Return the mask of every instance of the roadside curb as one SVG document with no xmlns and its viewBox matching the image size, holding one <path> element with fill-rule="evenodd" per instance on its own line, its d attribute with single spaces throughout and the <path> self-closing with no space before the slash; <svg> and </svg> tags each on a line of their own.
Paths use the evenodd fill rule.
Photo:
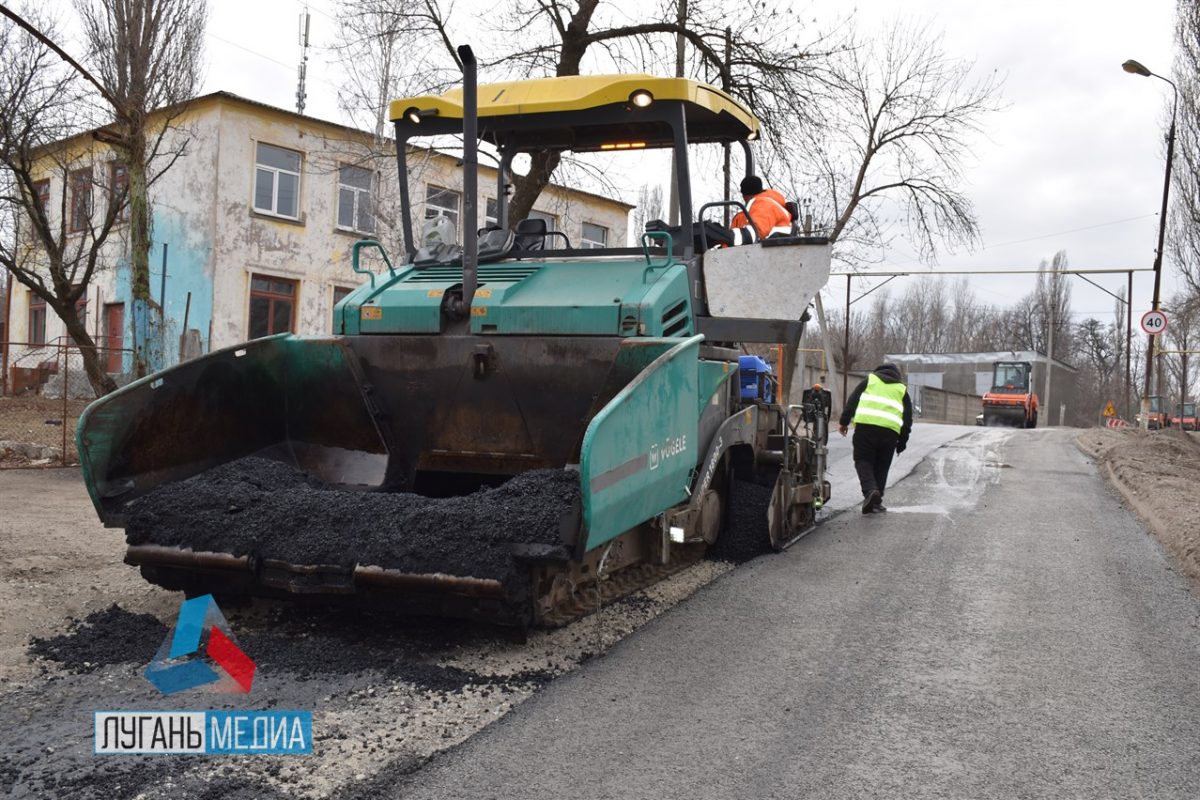
<svg viewBox="0 0 1200 800">
<path fill-rule="evenodd" d="M 1115 490 L 1128 508 L 1147 525 L 1156 540 L 1169 555 L 1173 568 L 1187 576 L 1191 581 L 1195 589 L 1200 590 L 1200 573 L 1177 549 L 1167 535 L 1170 527 L 1152 508 L 1148 499 L 1136 494 L 1132 486 L 1120 477 L 1107 460 L 1102 461 L 1098 454 L 1089 450 L 1076 437 L 1075 446 L 1099 467 L 1101 467 L 1108 484 Z"/>
</svg>

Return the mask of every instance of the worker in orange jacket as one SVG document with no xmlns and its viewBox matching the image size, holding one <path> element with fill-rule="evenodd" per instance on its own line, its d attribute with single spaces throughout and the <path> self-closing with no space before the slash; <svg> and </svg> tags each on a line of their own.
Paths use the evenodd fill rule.
<svg viewBox="0 0 1200 800">
<path fill-rule="evenodd" d="M 732 246 L 750 244 L 765 238 L 775 233 L 792 233 L 792 216 L 785 206 L 786 200 L 781 193 L 773 189 L 765 189 L 759 176 L 749 175 L 742 180 L 740 187 L 744 202 L 749 213 L 749 221 L 744 213 L 740 212 L 734 217 L 731 223 L 733 238 Z"/>
</svg>

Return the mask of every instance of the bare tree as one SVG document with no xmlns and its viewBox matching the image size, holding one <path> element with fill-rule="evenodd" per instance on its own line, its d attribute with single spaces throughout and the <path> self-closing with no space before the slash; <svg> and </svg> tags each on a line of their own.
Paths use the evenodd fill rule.
<svg viewBox="0 0 1200 800">
<path fill-rule="evenodd" d="M 205 0 L 75 0 L 89 51 L 89 59 L 103 86 L 115 121 L 100 137 L 120 155 L 128 171 L 129 239 L 133 299 L 137 318 L 139 303 L 145 307 L 140 319 L 148 319 L 148 310 L 155 306 L 150 294 L 149 254 L 151 239 L 150 185 L 183 154 L 188 139 L 173 124 L 185 101 L 193 98 L 200 84 L 207 6 Z M 135 370 L 141 376 L 147 369 L 142 349 Z"/>
<path fill-rule="evenodd" d="M 342 5 L 338 13 L 338 35 L 334 46 L 347 77 L 338 92 L 339 107 L 352 119 L 373 133 L 380 152 L 386 148 L 388 123 L 387 112 L 390 101 L 399 97 L 441 92 L 461 81 L 461 65 L 448 34 L 448 16 L 434 0 L 350 0 Z"/>
<path fill-rule="evenodd" d="M 95 272 L 105 266 L 104 249 L 126 204 L 122 187 L 108 185 L 110 199 L 103 214 L 96 213 L 96 187 L 104 189 L 105 169 L 99 168 L 95 142 L 89 135 L 78 136 L 88 125 L 80 110 L 86 102 L 78 75 L 33 36 L 6 19 L 0 21 L 0 265 L 55 312 L 80 350 L 88 379 L 98 395 L 116 389 L 113 379 L 107 375 L 79 311 Z M 56 25 L 35 13 L 31 16 L 36 26 L 54 37 Z M 77 135 L 70 150 L 55 145 L 73 134 Z"/>
<path fill-rule="evenodd" d="M 938 244 L 971 246 L 978 239 L 978 226 L 972 203 L 962 189 L 964 164 L 985 117 L 998 108 L 999 84 L 994 75 L 974 80 L 970 63 L 946 55 L 941 38 L 924 27 L 912 27 L 896 21 L 879 37 L 831 56 L 824 91 L 817 106 L 823 115 L 820 123 L 806 130 L 797 181 L 800 192 L 817 198 L 821 216 L 832 220 L 828 229 L 830 239 L 842 245 L 835 252 L 840 259 L 852 265 L 864 262 L 894 235 L 898 224 L 903 226 L 923 259 L 932 260 Z"/>
<path fill-rule="evenodd" d="M 1193 0 L 1178 0 L 1176 26 L 1176 60 L 1174 75 L 1179 94 L 1176 149 L 1176 164 L 1172 172 L 1174 194 L 1171 212 L 1172 222 L 1166 247 L 1192 291 L 1200 291 L 1200 4 Z"/>
<path fill-rule="evenodd" d="M 644 231 L 646 223 L 652 220 L 663 218 L 663 200 L 662 187 L 658 185 L 643 184 L 639 190 L 637 203 L 633 212 L 632 224 L 635 232 Z"/>
<path fill-rule="evenodd" d="M 807 35 L 812 28 L 781 3 L 760 2 L 749 15 L 745 4 L 730 0 L 661 0 L 659 8 L 643 11 L 645 21 L 630 18 L 628 9 L 594 0 L 567 1 L 519 0 L 512 7 L 506 32 L 508 39 L 522 44 L 500 59 L 507 65 L 515 65 L 528 77 L 580 75 L 586 65 L 590 71 L 631 71 L 674 72 L 677 39 L 682 38 L 686 43 L 685 73 L 716 83 L 754 109 L 763 124 L 763 138 L 771 150 L 782 151 L 794 145 L 796 129 L 810 122 L 812 85 L 820 80 L 821 58 L 840 47 L 826 34 Z M 509 212 L 510 225 L 526 216 L 560 164 L 561 154 L 553 151 L 533 152 L 531 168 L 525 176 L 517 178 Z"/>
<path fill-rule="evenodd" d="M 1164 304 L 1171 310 L 1171 320 L 1164 338 L 1168 341 L 1166 349 L 1179 351 L 1167 354 L 1167 364 L 1177 392 L 1169 405 L 1173 407 L 1176 402 L 1184 402 L 1192 393 L 1196 361 L 1193 352 L 1200 343 L 1200 293 L 1192 290 L 1178 293 Z"/>
</svg>

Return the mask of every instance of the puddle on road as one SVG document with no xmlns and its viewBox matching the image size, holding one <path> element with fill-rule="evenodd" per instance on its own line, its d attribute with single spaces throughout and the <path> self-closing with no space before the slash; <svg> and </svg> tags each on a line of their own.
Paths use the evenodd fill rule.
<svg viewBox="0 0 1200 800">
<path fill-rule="evenodd" d="M 937 449 L 928 456 L 929 469 L 919 480 L 917 492 L 925 502 L 911 505 L 888 504 L 888 513 L 931 514 L 946 516 L 975 508 L 987 488 L 999 481 L 1001 469 L 1010 467 L 1003 460 L 1001 450 L 1013 432 L 1001 429 L 986 429 Z"/>
</svg>

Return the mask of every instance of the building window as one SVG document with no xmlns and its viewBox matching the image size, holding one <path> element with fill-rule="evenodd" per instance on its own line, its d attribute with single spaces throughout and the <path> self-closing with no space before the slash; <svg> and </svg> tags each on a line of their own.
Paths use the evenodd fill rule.
<svg viewBox="0 0 1200 800">
<path fill-rule="evenodd" d="M 46 305 L 45 300 L 32 292 L 29 293 L 27 338 L 30 344 L 44 344 L 46 336 Z"/>
<path fill-rule="evenodd" d="M 110 163 L 109 172 L 109 203 L 121 204 L 115 216 L 115 222 L 127 222 L 129 218 L 129 204 L 128 191 L 129 179 L 127 167 L 124 163 L 115 161 Z"/>
<path fill-rule="evenodd" d="M 583 222 L 582 229 L 581 247 L 585 249 L 603 249 L 607 247 L 608 228 L 593 223 Z"/>
<path fill-rule="evenodd" d="M 337 286 L 333 286 L 333 332 L 337 333 L 339 329 L 337 307 L 346 297 L 354 291 L 352 288 Z"/>
<path fill-rule="evenodd" d="M 298 202 L 300 183 L 301 153 L 262 143 L 257 143 L 254 200 L 254 210 L 260 212 L 292 219 L 299 219 Z"/>
<path fill-rule="evenodd" d="M 255 274 L 251 276 L 251 286 L 248 339 L 255 339 L 285 332 L 294 332 L 294 321 L 298 281 L 277 278 Z"/>
<path fill-rule="evenodd" d="M 544 212 L 536 210 L 531 210 L 528 215 L 527 219 L 540 219 L 545 221 L 547 226 L 547 231 L 552 231 L 557 230 L 557 216 Z"/>
<path fill-rule="evenodd" d="M 436 186 L 428 183 L 426 193 L 426 205 L 424 218 L 428 220 L 443 216 L 450 219 L 457 233 L 459 225 L 460 193 L 455 191 Z"/>
<path fill-rule="evenodd" d="M 339 186 L 337 220 L 337 226 L 341 229 L 369 233 L 375 232 L 375 220 L 371 200 L 372 172 L 365 168 L 354 166 L 342 166 L 339 171 Z"/>
<path fill-rule="evenodd" d="M 484 221 L 485 225 L 500 225 L 498 214 L 498 201 L 494 198 L 486 198 L 485 207 L 485 216 Z M 533 210 L 528 215 L 528 219 L 541 219 L 546 221 L 548 231 L 552 231 L 557 229 L 557 216 L 540 211 Z"/>
<path fill-rule="evenodd" d="M 69 231 L 74 233 L 84 231 L 89 227 L 92 211 L 92 177 L 90 168 L 71 172 L 69 176 L 70 194 L 69 221 Z"/>
<path fill-rule="evenodd" d="M 34 198 L 38 208 L 42 210 L 43 214 L 49 215 L 50 189 L 50 179 L 44 179 L 33 183 Z"/>
</svg>

